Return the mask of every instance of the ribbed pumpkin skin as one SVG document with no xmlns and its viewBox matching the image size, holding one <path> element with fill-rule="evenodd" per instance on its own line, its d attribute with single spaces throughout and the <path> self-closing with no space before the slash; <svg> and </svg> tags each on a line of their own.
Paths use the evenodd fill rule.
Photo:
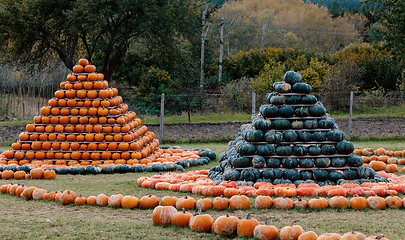
<svg viewBox="0 0 405 240">
<path fill-rule="evenodd" d="M 239 221 L 238 217 L 234 216 L 230 216 L 227 214 L 228 215 L 221 216 L 217 218 L 213 224 L 212 229 L 212 231 L 218 234 L 225 235 L 227 236 L 230 235 L 234 234 L 237 230 L 237 226 L 239 222 Z"/>
<path fill-rule="evenodd" d="M 172 206 L 158 206 L 154 208 L 152 215 L 152 219 L 154 224 L 157 225 L 166 226 L 170 224 L 171 224 L 171 220 L 174 214 L 177 213 L 177 209 Z"/>
</svg>

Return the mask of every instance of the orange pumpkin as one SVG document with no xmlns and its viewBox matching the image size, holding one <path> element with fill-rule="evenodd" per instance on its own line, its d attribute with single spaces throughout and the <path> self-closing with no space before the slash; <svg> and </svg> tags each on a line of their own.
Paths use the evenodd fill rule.
<svg viewBox="0 0 405 240">
<path fill-rule="evenodd" d="M 154 224 L 155 225 L 166 226 L 171 224 L 171 220 L 174 214 L 178 212 L 177 211 L 175 207 L 171 206 L 158 206 L 154 208 L 152 215 L 152 220 Z"/>
<path fill-rule="evenodd" d="M 124 196 L 122 199 L 121 204 L 123 208 L 130 208 L 128 209 L 136 208 L 139 204 L 139 199 L 137 197 L 131 196 Z"/>
<path fill-rule="evenodd" d="M 279 231 L 276 227 L 272 225 L 268 225 L 267 220 L 266 218 L 264 225 L 257 225 L 254 229 L 254 237 L 260 240 L 274 240 L 278 239 L 279 235 Z"/>
<path fill-rule="evenodd" d="M 341 240 L 362 240 L 366 239 L 366 236 L 363 234 L 359 232 L 356 232 L 352 231 L 354 232 L 349 232 L 344 234 L 340 239 Z"/>
<path fill-rule="evenodd" d="M 212 231 L 218 234 L 225 235 L 227 236 L 236 233 L 239 221 L 238 217 L 234 216 L 230 216 L 227 214 L 217 218 L 214 222 L 212 227 Z"/>
<path fill-rule="evenodd" d="M 183 210 L 180 212 L 175 213 L 172 217 L 171 221 L 172 225 L 180 227 L 185 227 L 189 225 L 189 222 L 191 218 L 193 215 L 190 213 L 185 211 L 185 209 L 181 209 Z"/>
<path fill-rule="evenodd" d="M 304 232 L 303 228 L 299 225 L 294 225 L 295 221 L 292 221 L 290 225 L 288 226 L 283 227 L 280 231 L 280 240 L 297 240 L 300 235 L 304 233 Z"/>
<path fill-rule="evenodd" d="M 229 201 L 229 207 L 232 209 L 249 209 L 251 204 L 250 201 L 250 199 L 245 195 L 235 195 L 231 197 Z"/>
<path fill-rule="evenodd" d="M 211 231 L 212 226 L 214 222 L 212 217 L 208 214 L 203 214 L 202 215 L 201 210 L 198 211 L 200 212 L 196 214 L 191 217 L 189 221 L 189 226 L 193 231 L 200 232 L 207 232 Z"/>
<path fill-rule="evenodd" d="M 254 218 L 251 217 L 251 213 L 248 213 L 246 217 L 246 218 L 240 220 L 237 227 L 237 232 L 238 236 L 251 237 L 255 236 L 254 235 L 254 230 L 256 226 L 260 224 L 258 220 Z"/>
<path fill-rule="evenodd" d="M 140 199 L 139 204 L 140 208 L 145 209 L 150 208 L 154 208 L 159 205 L 159 203 L 160 201 L 158 197 L 154 195 L 146 195 L 148 196 L 144 196 Z"/>
</svg>

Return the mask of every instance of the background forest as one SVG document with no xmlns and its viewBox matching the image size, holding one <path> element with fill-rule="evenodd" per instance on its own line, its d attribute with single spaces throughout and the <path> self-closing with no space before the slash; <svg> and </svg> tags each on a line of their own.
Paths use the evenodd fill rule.
<svg viewBox="0 0 405 240">
<path fill-rule="evenodd" d="M 305 82 L 310 83 L 316 93 L 355 91 L 359 94 L 382 96 L 404 89 L 404 40 L 401 35 L 404 29 L 405 21 L 395 21 L 405 13 L 405 2 L 394 0 L 251 0 L 229 1 L 220 0 L 204 1 L 177 1 L 98 0 L 90 2 L 81 0 L 69 1 L 18 1 L 7 0 L 0 2 L 0 50 L 2 62 L 0 66 L 0 82 L 3 87 L 2 99 L 14 94 L 49 99 L 66 75 L 79 58 L 87 58 L 115 86 L 120 88 L 120 93 L 136 110 L 146 114 L 156 114 L 159 109 L 159 98 L 162 93 L 172 97 L 167 104 L 167 109 L 175 109 L 178 113 L 191 108 L 198 109 L 202 97 L 211 94 L 229 96 L 237 100 L 245 93 L 254 91 L 260 95 L 272 91 L 272 83 L 281 80 L 286 71 L 293 70 L 301 73 Z M 200 62 L 203 51 L 204 61 Z M 5 114 L 4 109 L 0 109 L 0 113 Z"/>
</svg>

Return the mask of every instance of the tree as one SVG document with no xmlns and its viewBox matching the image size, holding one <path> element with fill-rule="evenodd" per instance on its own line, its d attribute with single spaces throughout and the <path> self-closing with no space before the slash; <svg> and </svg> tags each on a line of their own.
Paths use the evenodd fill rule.
<svg viewBox="0 0 405 240">
<path fill-rule="evenodd" d="M 101 71 L 109 80 L 115 68 L 121 61 L 132 44 L 141 43 L 151 48 L 158 47 L 175 47 L 177 39 L 183 39 L 186 43 L 194 34 L 199 22 L 200 0 L 151 0 L 147 1 L 139 0 L 96 0 L 92 1 L 80 0 L 71 1 L 67 0 L 18 0 L 3 0 L 0 4 L 0 42 L 8 52 L 25 60 L 33 59 L 38 60 L 50 53 L 55 53 L 70 70 L 79 56 L 84 56 L 91 62 L 101 66 Z"/>
<path fill-rule="evenodd" d="M 403 61 L 405 60 L 405 39 L 403 35 L 405 31 L 405 23 L 404 19 L 405 11 L 405 1 L 399 0 L 369 0 L 369 2 L 376 3 L 381 5 L 379 13 L 382 18 L 382 24 L 385 28 L 382 33 L 386 41 L 386 45 L 397 57 Z"/>
</svg>

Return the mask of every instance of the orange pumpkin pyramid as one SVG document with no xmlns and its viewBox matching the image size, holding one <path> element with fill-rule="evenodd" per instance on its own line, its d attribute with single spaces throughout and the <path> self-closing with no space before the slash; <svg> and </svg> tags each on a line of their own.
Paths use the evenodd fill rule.
<svg viewBox="0 0 405 240">
<path fill-rule="evenodd" d="M 104 78 L 103 74 L 96 73 L 96 67 L 92 65 L 85 59 L 80 59 L 77 65 L 73 67 L 73 73 L 69 74 L 66 81 L 60 84 L 61 89 L 55 92 L 55 97 L 48 101 L 48 106 L 42 107 L 40 115 L 34 117 L 34 123 L 26 125 L 26 132 L 21 133 L 17 142 L 12 144 L 12 149 L 4 154 L 9 163 L 16 162 L 21 165 L 36 160 L 51 162 L 55 164 L 65 164 L 69 162 L 85 164 L 100 164 L 109 161 L 125 164 L 132 160 L 137 161 L 154 153 L 159 144 L 158 140 L 154 138 L 154 133 L 149 131 L 147 127 L 141 124 L 141 119 L 137 118 L 135 112 L 128 110 L 128 105 L 124 103 L 116 88 L 112 88 Z"/>
</svg>

